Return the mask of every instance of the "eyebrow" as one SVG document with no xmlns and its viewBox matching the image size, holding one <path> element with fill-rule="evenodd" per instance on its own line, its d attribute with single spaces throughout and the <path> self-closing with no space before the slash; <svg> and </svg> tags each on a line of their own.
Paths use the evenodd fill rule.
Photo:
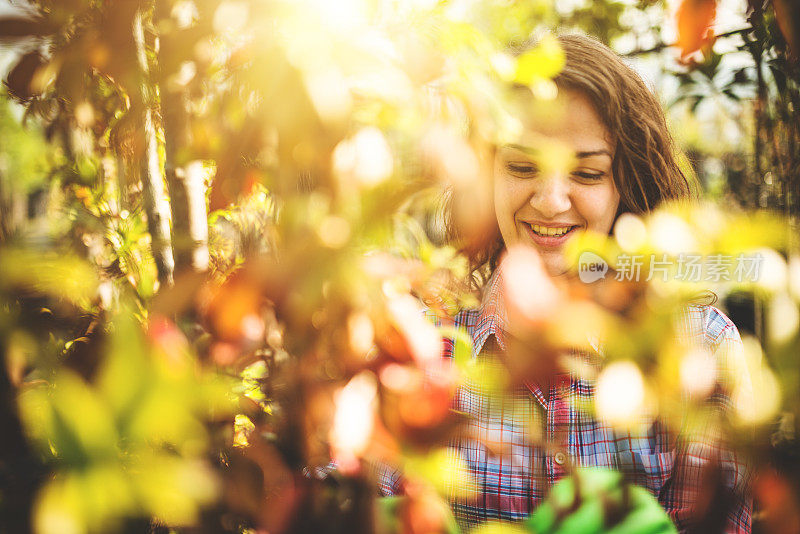
<svg viewBox="0 0 800 534">
<path fill-rule="evenodd" d="M 613 155 L 608 150 L 604 149 L 600 149 L 596 150 L 577 152 L 576 156 L 578 159 L 590 157 L 598 155 L 606 155 L 613 159 Z"/>
<path fill-rule="evenodd" d="M 581 159 L 599 155 L 607 155 L 608 157 L 613 159 L 613 155 L 608 149 L 598 149 L 594 150 L 576 152 L 576 158 Z M 537 154 L 538 149 L 515 144 L 508 144 L 503 146 L 505 148 L 514 149 L 529 154 Z"/>
</svg>

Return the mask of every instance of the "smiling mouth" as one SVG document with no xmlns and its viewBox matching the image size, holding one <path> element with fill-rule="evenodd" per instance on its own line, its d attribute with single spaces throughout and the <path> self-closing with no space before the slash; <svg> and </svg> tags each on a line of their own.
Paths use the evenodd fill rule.
<svg viewBox="0 0 800 534">
<path fill-rule="evenodd" d="M 528 224 L 528 226 L 535 235 L 542 237 L 561 237 L 570 233 L 578 227 L 577 225 L 560 227 L 547 227 L 534 224 Z"/>
</svg>

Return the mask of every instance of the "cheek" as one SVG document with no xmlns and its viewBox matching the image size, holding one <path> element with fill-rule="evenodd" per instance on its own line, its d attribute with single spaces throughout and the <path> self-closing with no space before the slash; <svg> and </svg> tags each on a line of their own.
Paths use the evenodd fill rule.
<svg viewBox="0 0 800 534">
<path fill-rule="evenodd" d="M 495 213 L 499 224 L 502 224 L 502 220 L 510 210 L 510 200 L 512 197 L 509 188 L 509 184 L 503 175 L 495 170 L 493 178 L 493 192 Z"/>
<path fill-rule="evenodd" d="M 526 195 L 525 188 L 504 176 L 500 176 L 495 179 L 494 186 L 494 201 L 495 211 L 500 227 L 511 225 L 513 226 L 515 215 L 526 202 Z"/>
<path fill-rule="evenodd" d="M 494 172 L 493 191 L 496 228 L 506 246 L 510 245 L 518 240 L 515 218 L 516 214 L 524 203 L 524 193 L 515 182 L 517 180 L 510 179 L 506 174 Z"/>
<path fill-rule="evenodd" d="M 575 206 L 580 215 L 584 218 L 589 228 L 600 233 L 609 233 L 615 217 L 619 202 L 619 196 L 615 187 L 612 185 L 608 187 L 598 187 L 596 186 L 580 191 L 575 200 Z"/>
</svg>

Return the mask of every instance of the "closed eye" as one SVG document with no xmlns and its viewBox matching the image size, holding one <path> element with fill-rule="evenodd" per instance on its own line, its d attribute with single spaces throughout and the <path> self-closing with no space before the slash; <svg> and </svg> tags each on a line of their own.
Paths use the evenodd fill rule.
<svg viewBox="0 0 800 534">
<path fill-rule="evenodd" d="M 538 167 L 532 163 L 528 163 L 508 162 L 506 165 L 506 170 L 511 174 L 517 176 L 532 176 L 538 174 Z"/>
<path fill-rule="evenodd" d="M 592 181 L 600 181 L 605 177 L 606 173 L 598 172 L 575 171 L 573 175 L 585 180 Z"/>
</svg>

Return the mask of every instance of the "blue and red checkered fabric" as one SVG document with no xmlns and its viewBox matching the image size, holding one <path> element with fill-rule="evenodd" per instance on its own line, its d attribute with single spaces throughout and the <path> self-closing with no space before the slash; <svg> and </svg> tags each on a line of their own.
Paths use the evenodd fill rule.
<svg viewBox="0 0 800 534">
<path fill-rule="evenodd" d="M 748 495 L 746 470 L 733 452 L 723 444 L 719 425 L 711 423 L 677 435 L 658 422 L 639 434 L 615 429 L 595 419 L 589 412 L 578 408 L 592 402 L 595 386 L 592 380 L 565 373 L 553 380 L 546 395 L 535 383 L 527 383 L 505 394 L 487 393 L 479 382 L 468 382 L 459 389 L 452 408 L 467 415 L 467 427 L 451 445 L 451 449 L 467 467 L 471 487 L 454 491 L 450 501 L 457 521 L 464 530 L 488 520 L 518 520 L 529 516 L 547 494 L 552 485 L 566 474 L 569 465 L 610 467 L 625 473 L 629 480 L 646 488 L 656 497 L 681 531 L 688 528 L 699 505 L 701 481 L 708 463 L 716 461 L 728 492 L 727 532 L 750 532 L 752 501 Z M 698 343 L 713 353 L 719 363 L 721 380 L 741 372 L 742 342 L 735 326 L 722 312 L 711 306 L 690 306 L 682 316 L 679 330 L 687 341 Z M 502 268 L 498 268 L 485 290 L 483 301 L 478 309 L 462 311 L 454 317 L 454 326 L 469 335 L 473 342 L 473 357 L 486 365 L 500 365 L 498 357 L 505 349 L 505 321 L 501 290 Z M 380 475 L 381 494 L 392 495 L 402 491 L 402 477 L 397 471 L 385 470 Z M 718 420 L 730 410 L 729 388 L 719 386 L 709 402 Z M 453 357 L 454 342 L 445 339 L 444 357 Z"/>
</svg>

